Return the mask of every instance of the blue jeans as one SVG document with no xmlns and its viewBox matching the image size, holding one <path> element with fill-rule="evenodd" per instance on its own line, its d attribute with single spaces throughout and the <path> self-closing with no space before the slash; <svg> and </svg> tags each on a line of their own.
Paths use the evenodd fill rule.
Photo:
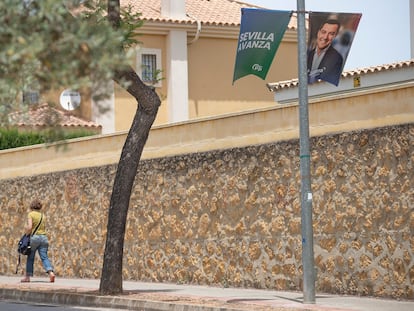
<svg viewBox="0 0 414 311">
<path fill-rule="evenodd" d="M 44 268 L 46 272 L 53 271 L 53 268 L 48 257 L 48 245 L 49 247 L 48 239 L 46 235 L 32 235 L 30 242 L 31 250 L 31 254 L 27 257 L 26 270 L 26 276 L 33 276 L 34 262 L 36 251 L 38 251 L 41 260 Z"/>
</svg>

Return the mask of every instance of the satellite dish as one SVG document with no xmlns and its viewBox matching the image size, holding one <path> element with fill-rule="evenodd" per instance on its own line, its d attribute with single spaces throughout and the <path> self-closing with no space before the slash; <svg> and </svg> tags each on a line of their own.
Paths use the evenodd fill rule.
<svg viewBox="0 0 414 311">
<path fill-rule="evenodd" d="M 71 111 L 74 110 L 79 107 L 79 106 L 81 102 L 81 97 L 79 92 L 68 89 L 66 89 L 61 93 L 60 98 L 60 104 L 63 109 Z"/>
</svg>

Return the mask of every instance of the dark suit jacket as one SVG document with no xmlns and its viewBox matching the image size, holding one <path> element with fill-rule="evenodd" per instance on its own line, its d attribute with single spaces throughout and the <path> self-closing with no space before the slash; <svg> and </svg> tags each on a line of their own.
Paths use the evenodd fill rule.
<svg viewBox="0 0 414 311">
<path fill-rule="evenodd" d="M 320 70 L 314 74 L 309 72 L 312 66 L 312 62 L 315 51 L 315 49 L 308 52 L 307 66 L 308 70 L 308 79 L 309 83 L 313 82 L 320 79 L 331 83 L 337 86 L 339 82 L 340 76 L 342 71 L 343 58 L 331 45 L 327 50 L 318 68 Z"/>
</svg>

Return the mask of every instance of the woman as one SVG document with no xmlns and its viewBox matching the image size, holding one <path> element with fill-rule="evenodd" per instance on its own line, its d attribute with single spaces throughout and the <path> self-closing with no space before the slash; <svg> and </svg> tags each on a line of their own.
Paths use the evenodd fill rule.
<svg viewBox="0 0 414 311">
<path fill-rule="evenodd" d="M 45 217 L 40 211 L 42 207 L 42 203 L 38 200 L 34 200 L 30 206 L 31 211 L 29 212 L 28 217 L 27 224 L 25 228 L 25 233 L 31 235 L 30 245 L 31 247 L 31 254 L 27 257 L 26 270 L 26 276 L 20 282 L 30 282 L 30 277 L 33 276 L 33 272 L 34 262 L 36 252 L 37 250 L 42 261 L 43 266 L 46 272 L 48 273 L 50 282 L 55 282 L 55 275 L 53 271 L 53 268 L 48 257 L 48 245 L 49 247 L 48 239 L 46 235 Z"/>
</svg>

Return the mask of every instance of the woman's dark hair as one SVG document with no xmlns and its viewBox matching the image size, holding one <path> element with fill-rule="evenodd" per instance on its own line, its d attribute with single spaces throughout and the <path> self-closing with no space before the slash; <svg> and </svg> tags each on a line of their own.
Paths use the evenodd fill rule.
<svg viewBox="0 0 414 311">
<path fill-rule="evenodd" d="M 36 199 L 30 204 L 30 208 L 34 210 L 40 210 L 42 207 L 42 203 L 37 199 Z"/>
</svg>

